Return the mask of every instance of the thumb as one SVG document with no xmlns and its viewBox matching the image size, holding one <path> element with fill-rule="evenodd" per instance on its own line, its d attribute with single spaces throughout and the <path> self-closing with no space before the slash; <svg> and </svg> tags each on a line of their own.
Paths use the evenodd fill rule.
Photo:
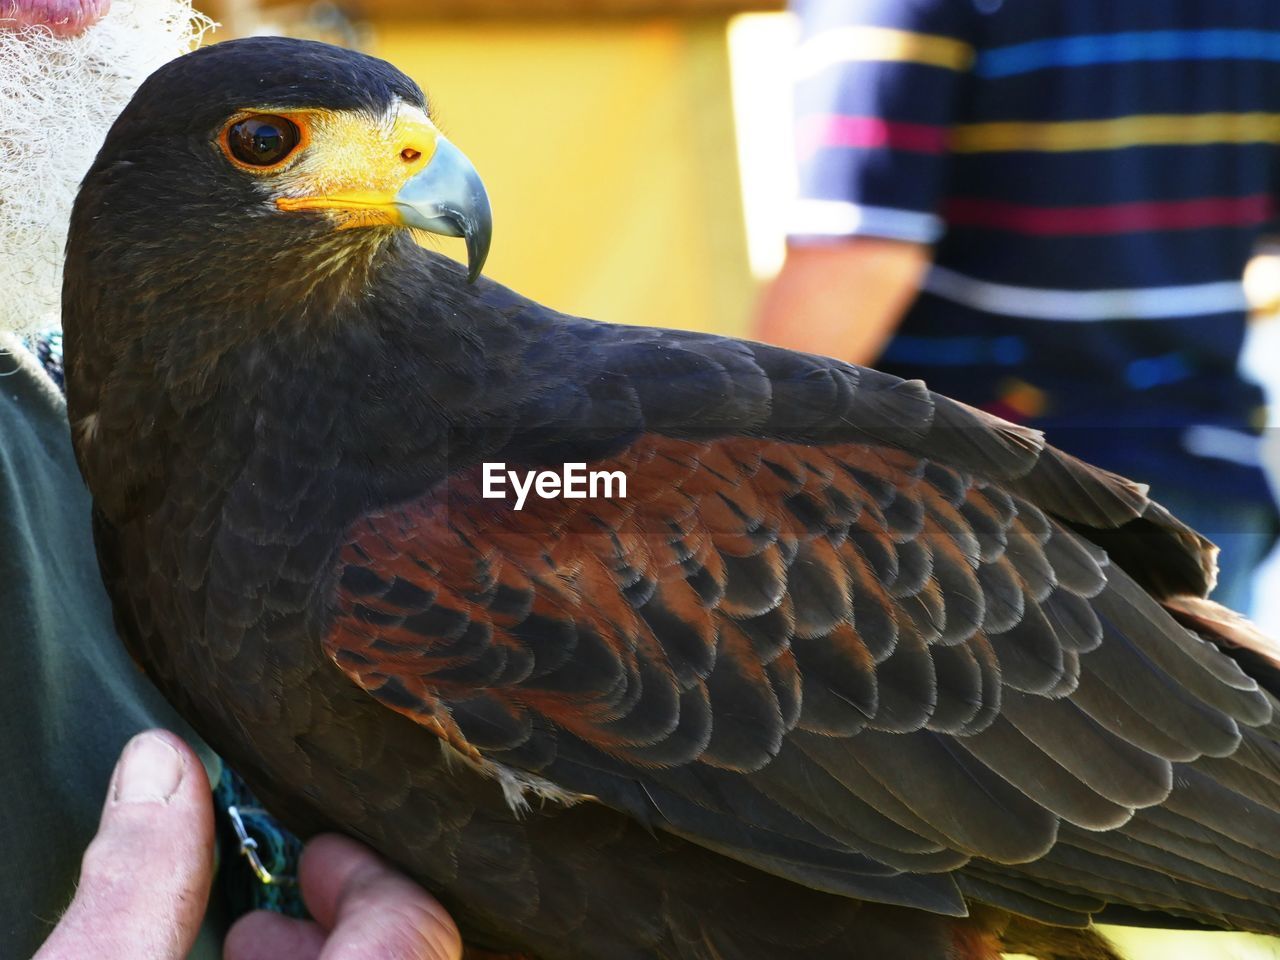
<svg viewBox="0 0 1280 960">
<path fill-rule="evenodd" d="M 66 913 L 34 960 L 72 960 L 89 956 L 103 960 L 180 960 L 187 955 L 196 937 L 207 904 L 213 869 L 213 820 L 210 787 L 200 760 L 178 737 L 165 731 L 150 731 L 135 736 L 124 749 L 111 780 L 98 831 L 83 858 L 78 890 Z"/>
</svg>

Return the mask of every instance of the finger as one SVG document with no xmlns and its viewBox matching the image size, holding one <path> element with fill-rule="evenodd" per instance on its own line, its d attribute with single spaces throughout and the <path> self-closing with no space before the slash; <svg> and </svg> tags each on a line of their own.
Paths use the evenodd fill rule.
<svg viewBox="0 0 1280 960">
<path fill-rule="evenodd" d="M 262 910 L 243 915 L 229 930 L 224 942 L 224 960 L 317 960 L 326 940 L 326 932 L 317 923 L 292 918 Z"/>
<path fill-rule="evenodd" d="M 461 960 L 461 939 L 456 927 L 444 908 L 430 895 L 361 844 L 337 835 L 325 835 L 312 840 L 304 851 L 298 870 L 305 902 L 319 924 L 332 932 L 321 955 L 322 960 L 366 960 L 369 956 L 391 960 Z"/>
<path fill-rule="evenodd" d="M 196 937 L 207 903 L 213 868 L 213 825 L 210 786 L 198 756 L 176 736 L 165 731 L 151 731 L 137 735 L 125 747 L 112 778 L 97 834 L 84 855 L 76 897 L 35 960 L 73 960 L 90 956 L 100 960 L 178 960 L 185 957 Z"/>
</svg>

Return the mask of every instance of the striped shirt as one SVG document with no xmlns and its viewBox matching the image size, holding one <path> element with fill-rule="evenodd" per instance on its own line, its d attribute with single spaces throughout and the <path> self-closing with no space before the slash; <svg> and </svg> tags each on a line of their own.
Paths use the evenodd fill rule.
<svg viewBox="0 0 1280 960">
<path fill-rule="evenodd" d="M 1170 476 L 1250 498 L 1266 498 L 1255 439 L 1264 414 L 1262 393 L 1237 373 L 1246 319 L 1241 273 L 1261 232 L 1274 227 L 1280 156 L 1280 3 L 1247 0 L 795 0 L 804 28 L 796 65 L 796 134 L 801 190 L 789 229 L 794 243 L 863 235 L 934 244 L 934 265 L 880 365 L 974 405 L 1050 430 L 1055 443 L 1106 466 L 1147 479 Z"/>
</svg>

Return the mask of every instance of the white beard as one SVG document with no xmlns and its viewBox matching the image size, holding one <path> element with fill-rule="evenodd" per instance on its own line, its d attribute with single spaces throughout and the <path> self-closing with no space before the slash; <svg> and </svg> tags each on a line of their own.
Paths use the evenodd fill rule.
<svg viewBox="0 0 1280 960">
<path fill-rule="evenodd" d="M 191 9 L 190 0 L 116 0 L 106 17 L 79 36 L 60 39 L 39 26 L 15 31 L 0 29 L 0 330 L 27 335 L 59 329 L 64 241 L 74 197 L 110 126 L 143 79 L 162 64 L 193 48 L 212 22 Z"/>
</svg>

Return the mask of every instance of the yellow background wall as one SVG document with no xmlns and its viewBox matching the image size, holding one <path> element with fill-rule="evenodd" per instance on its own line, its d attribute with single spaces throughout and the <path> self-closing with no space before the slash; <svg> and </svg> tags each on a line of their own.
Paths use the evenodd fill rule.
<svg viewBox="0 0 1280 960">
<path fill-rule="evenodd" d="M 754 292 L 748 269 L 735 156 L 724 20 L 693 20 L 436 24 L 425 22 L 375 22 L 370 52 L 392 61 L 422 85 L 446 134 L 474 161 L 490 192 L 496 229 L 487 275 L 559 310 L 605 320 L 742 333 Z"/>
</svg>

